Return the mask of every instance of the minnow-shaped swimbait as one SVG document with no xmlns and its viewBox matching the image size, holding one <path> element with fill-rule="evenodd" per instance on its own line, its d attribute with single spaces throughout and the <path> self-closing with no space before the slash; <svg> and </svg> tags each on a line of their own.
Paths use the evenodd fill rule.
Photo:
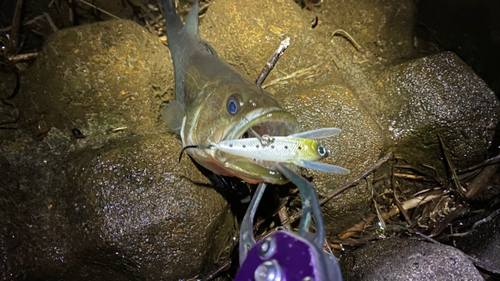
<svg viewBox="0 0 500 281">
<path fill-rule="evenodd" d="M 265 135 L 259 138 L 248 138 L 233 140 L 229 140 L 211 144 L 209 148 L 218 150 L 235 155 L 249 158 L 255 162 L 267 161 L 285 163 L 291 163 L 301 167 L 332 173 L 341 174 L 349 174 L 349 170 L 333 165 L 313 162 L 329 157 L 330 153 L 327 149 L 314 140 L 339 134 L 341 130 L 336 128 L 324 128 L 322 129 L 314 130 L 287 136 L 277 136 L 273 137 Z"/>
<path fill-rule="evenodd" d="M 313 162 L 329 157 L 330 153 L 327 149 L 314 140 L 336 135 L 340 133 L 340 129 L 334 128 L 325 128 L 321 129 L 286 136 L 276 136 L 272 137 L 267 135 L 257 138 L 247 138 L 232 140 L 228 140 L 217 143 L 213 143 L 206 147 L 200 146 L 193 146 L 184 148 L 212 149 L 219 150 L 234 155 L 248 158 L 259 165 L 268 164 L 262 161 L 274 163 L 278 162 L 283 163 L 290 163 L 302 167 L 331 173 L 342 174 L 348 174 L 349 170 L 333 165 Z"/>
</svg>

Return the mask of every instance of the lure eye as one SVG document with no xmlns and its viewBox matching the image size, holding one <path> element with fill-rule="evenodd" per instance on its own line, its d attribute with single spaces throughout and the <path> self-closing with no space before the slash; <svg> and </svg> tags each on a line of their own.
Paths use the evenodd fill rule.
<svg viewBox="0 0 500 281">
<path fill-rule="evenodd" d="M 238 100 L 233 96 L 232 96 L 228 99 L 227 104 L 227 109 L 230 114 L 234 115 L 238 113 L 239 109 L 240 109 Z"/>
<path fill-rule="evenodd" d="M 319 145 L 317 149 L 317 153 L 318 152 L 320 156 L 324 156 L 327 155 L 327 151 L 323 146 Z"/>
</svg>

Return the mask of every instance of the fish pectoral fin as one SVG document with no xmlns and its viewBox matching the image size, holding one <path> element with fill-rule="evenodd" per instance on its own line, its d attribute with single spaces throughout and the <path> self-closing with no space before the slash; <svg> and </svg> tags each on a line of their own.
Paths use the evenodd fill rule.
<svg viewBox="0 0 500 281">
<path fill-rule="evenodd" d="M 181 133 L 181 129 L 183 124 L 183 118 L 184 118 L 186 114 L 184 108 L 180 102 L 176 100 L 169 103 L 163 108 L 162 113 L 162 118 L 165 123 L 174 131 L 179 134 Z"/>
<path fill-rule="evenodd" d="M 317 162 L 315 162 L 303 160 L 294 160 L 296 161 L 292 161 L 292 163 L 298 166 L 305 168 L 321 171 L 329 173 L 338 174 L 348 174 L 351 172 L 350 171 L 344 168 L 338 166 Z"/>
<path fill-rule="evenodd" d="M 309 139 L 319 139 L 337 135 L 341 132 L 341 130 L 337 128 L 322 128 L 320 129 L 312 130 L 295 134 L 289 136 L 293 137 Z"/>
</svg>

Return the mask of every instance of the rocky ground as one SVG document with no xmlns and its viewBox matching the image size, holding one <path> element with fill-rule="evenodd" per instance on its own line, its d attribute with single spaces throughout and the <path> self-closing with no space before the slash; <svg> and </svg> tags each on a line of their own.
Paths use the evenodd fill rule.
<svg viewBox="0 0 500 281">
<path fill-rule="evenodd" d="M 156 2 L 95 1 L 100 10 L 75 2 L 56 1 L 49 7 L 50 1 L 25 2 L 23 22 L 46 11 L 48 15 L 20 28 L 26 42 L 23 48 L 12 46 L 7 37 L 0 83 L 0 204 L 3 214 L 0 218 L 1 280 L 109 280 L 167 280 L 201 278 L 231 259 L 237 240 L 237 220 L 245 206 L 241 201 L 245 196 L 211 182 L 188 158 L 176 162 L 182 145 L 178 137 L 161 122 L 160 109 L 174 98 L 173 69 L 162 31 L 162 18 Z M 358 179 L 353 187 L 323 205 L 329 244 L 338 252 L 346 280 L 406 280 L 410 277 L 420 280 L 481 280 L 477 265 L 484 274 L 500 267 L 498 217 L 498 165 L 459 172 L 494 155 L 495 135 L 500 109 L 496 94 L 457 54 L 439 49 L 429 52 L 431 41 L 415 35 L 418 1 L 326 1 L 311 11 L 290 0 L 268 1 L 217 0 L 201 4 L 200 35 L 230 64 L 250 77 L 256 77 L 281 40 L 291 37 L 291 45 L 263 86 L 300 121 L 301 131 L 332 126 L 343 129 L 340 135 L 322 144 L 334 152 L 326 162 L 351 169 L 349 177 L 302 170 L 316 188 L 321 198 L 328 198 L 340 186 Z M 287 185 L 268 195 L 271 207 L 285 201 L 290 214 L 297 210 L 297 198 Z M 16 53 L 37 52 L 36 58 L 14 62 Z M 385 155 L 393 155 L 379 167 L 372 166 Z M 182 3 L 178 12 L 185 15 L 190 4 Z M 260 235 L 272 228 L 267 221 L 259 230 Z M 2 8 L 15 10 L 15 0 Z M 274 207 L 260 214 L 268 218 Z M 123 19 L 117 20 L 103 10 Z"/>
</svg>

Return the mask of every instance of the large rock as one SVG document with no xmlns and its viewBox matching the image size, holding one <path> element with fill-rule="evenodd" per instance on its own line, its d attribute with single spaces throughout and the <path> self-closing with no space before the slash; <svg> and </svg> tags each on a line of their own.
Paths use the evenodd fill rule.
<svg viewBox="0 0 500 281">
<path fill-rule="evenodd" d="M 113 129 L 126 127 L 125 132 L 149 132 L 158 121 L 160 109 L 163 103 L 173 98 L 173 70 L 168 49 L 157 38 L 132 21 L 121 20 L 97 23 L 68 29 L 55 33 L 46 40 L 43 49 L 22 81 L 21 94 L 17 100 L 21 107 L 30 103 L 30 107 L 22 111 L 26 119 L 30 121 L 32 130 L 37 132 L 39 123 L 43 122 L 51 131 L 43 140 L 60 153 L 67 152 L 86 145 L 101 145 L 118 134 L 109 134 Z M 79 140 L 78 145 L 71 141 L 73 128 L 78 128 L 87 138 Z"/>
<path fill-rule="evenodd" d="M 115 271 L 117 280 L 124 273 L 135 278 L 172 280 L 204 274 L 226 259 L 234 244 L 235 230 L 232 213 L 227 203 L 210 185 L 208 181 L 186 157 L 179 165 L 178 158 L 182 143 L 159 120 L 161 105 L 173 97 L 173 73 L 168 50 L 158 39 L 130 21 L 110 21 L 61 31 L 49 37 L 36 62 L 22 80 L 21 91 L 12 101 L 21 114 L 16 130 L 0 130 L 0 168 L 1 174 L 0 203 L 6 215 L 0 218 L 0 240 L 2 260 L 9 261 L 2 266 L 2 279 L 16 279 L 23 275 L 33 279 L 53 277 L 57 280 L 75 280 L 86 275 L 106 281 Z M 71 131 L 72 127 L 80 129 L 86 138 L 76 138 Z M 76 270 L 80 265 L 87 270 Z"/>
<path fill-rule="evenodd" d="M 9 177 L 2 181 L 1 202 L 7 213 L 0 220 L 2 227 L 0 238 L 3 259 L 9 261 L 3 265 L 3 277 L 14 277 L 25 274 L 35 277 L 66 276 L 67 280 L 74 280 L 72 265 L 83 265 L 92 268 L 92 260 L 99 266 L 89 270 L 98 275 L 105 273 L 101 269 L 121 272 L 122 268 L 138 278 L 150 278 L 171 280 L 207 273 L 227 258 L 227 250 L 233 243 L 237 230 L 234 226 L 233 215 L 226 201 L 212 188 L 207 180 L 187 158 L 179 165 L 177 155 L 182 146 L 174 137 L 152 134 L 127 138 L 113 142 L 100 149 L 84 149 L 67 156 L 64 161 L 51 160 L 54 164 L 41 167 L 45 162 L 40 160 L 38 166 L 23 159 L 23 166 L 15 166 L 3 157 L 0 167 Z M 33 169 L 32 177 L 26 169 Z"/>
<path fill-rule="evenodd" d="M 70 159 L 79 159 L 75 162 L 69 162 L 63 170 L 61 182 L 52 187 L 64 202 L 54 202 L 52 212 L 59 212 L 70 218 L 73 236 L 69 236 L 63 247 L 72 252 L 92 251 L 91 245 L 99 245 L 98 250 L 94 249 L 105 262 L 128 264 L 139 277 L 168 280 L 179 279 L 203 273 L 225 259 L 219 256 L 230 243 L 236 232 L 231 211 L 227 203 L 216 191 L 211 188 L 206 178 L 199 173 L 193 172 L 196 168 L 187 158 L 180 164 L 177 159 L 181 146 L 173 137 L 158 135 L 146 135 L 148 136 L 125 139 L 97 150 L 86 150 L 70 155 Z M 59 253 L 46 253 L 52 259 L 67 256 L 68 252 L 59 249 Z"/>
<path fill-rule="evenodd" d="M 486 151 L 493 137 L 500 113 L 499 108 L 500 103 L 495 95 L 481 79 L 459 58 L 453 53 L 446 52 L 389 66 L 366 69 L 363 73 L 366 79 L 360 80 L 353 80 L 360 88 L 367 87 L 369 93 L 363 97 L 364 103 L 377 115 L 377 119 L 389 137 L 391 145 L 396 144 L 398 156 L 416 164 L 424 163 L 431 164 L 436 167 L 442 166 L 441 155 L 437 135 L 441 136 L 448 149 L 457 168 L 463 168 L 482 161 L 486 156 Z"/>
<path fill-rule="evenodd" d="M 470 234 L 466 236 L 453 238 L 453 242 L 457 248 L 474 257 L 485 264 L 493 268 L 500 268 L 500 216 L 497 215 L 490 220 L 486 219 L 488 216 L 492 215 L 490 211 L 476 215 L 474 219 L 467 222 L 468 224 L 463 232 L 472 230 Z M 479 220 L 483 220 L 483 224 L 476 226 L 478 227 L 473 228 L 473 223 Z M 500 189 L 497 183 L 496 186 L 496 194 L 500 193 Z M 495 209 L 495 205 L 491 206 Z M 497 203 L 496 208 L 499 208 Z"/>
<path fill-rule="evenodd" d="M 396 238 L 381 240 L 345 256 L 341 261 L 343 276 L 346 281 L 355 280 L 363 281 L 374 280 L 444 280 L 484 280 L 479 272 L 465 254 L 456 248 L 440 244 L 434 244 L 420 241 Z"/>
<path fill-rule="evenodd" d="M 337 127 L 343 130 L 337 137 L 321 140 L 322 145 L 330 149 L 333 155 L 322 162 L 347 168 L 351 171 L 351 175 L 334 175 L 312 170 L 304 170 L 303 175 L 312 179 L 313 184 L 319 194 L 323 195 L 338 187 L 353 175 L 357 174 L 377 160 L 382 150 L 384 140 L 378 125 L 358 102 L 349 88 L 339 82 L 334 85 L 327 83 L 323 85 L 316 85 L 305 90 L 298 87 L 296 92 L 283 99 L 283 106 L 296 116 L 301 126 L 301 132 L 324 127 Z M 328 234 L 336 234 L 352 226 L 353 222 L 361 221 L 366 212 L 366 198 L 370 198 L 371 190 L 362 185 L 348 191 L 336 200 L 332 200 L 323 206 L 324 219 L 328 229 Z"/>
</svg>

